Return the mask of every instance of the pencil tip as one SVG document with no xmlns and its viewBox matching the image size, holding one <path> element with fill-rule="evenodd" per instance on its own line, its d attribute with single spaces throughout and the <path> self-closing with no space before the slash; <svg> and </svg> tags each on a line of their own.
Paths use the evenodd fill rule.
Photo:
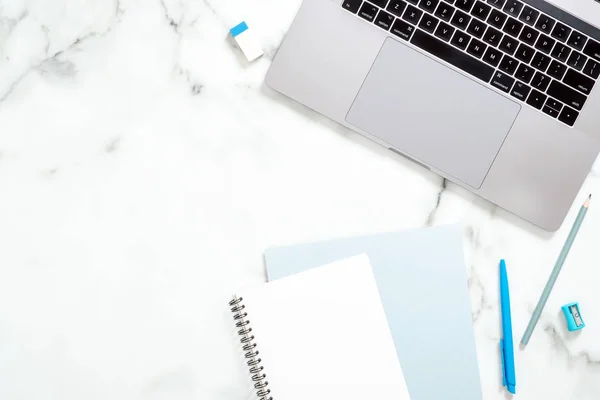
<svg viewBox="0 0 600 400">
<path fill-rule="evenodd" d="M 593 198 L 592 197 L 592 194 L 590 194 L 588 198 L 589 199 Z"/>
</svg>

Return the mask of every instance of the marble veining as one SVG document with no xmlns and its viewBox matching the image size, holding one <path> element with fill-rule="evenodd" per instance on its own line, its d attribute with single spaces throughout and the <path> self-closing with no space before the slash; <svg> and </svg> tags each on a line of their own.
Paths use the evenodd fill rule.
<svg viewBox="0 0 600 400">
<path fill-rule="evenodd" d="M 263 86 L 263 78 L 299 6 L 301 0 L 198 0 L 32 0 L 0 1 L 0 399 L 250 399 L 254 396 L 226 304 L 237 288 L 265 281 L 262 253 L 269 246 L 376 232 L 458 223 L 463 227 L 465 257 L 484 399 L 504 399 L 499 364 L 500 316 L 499 312 L 498 259 L 508 260 L 515 338 L 518 342 L 581 202 L 589 193 L 600 194 L 600 170 L 597 162 L 561 229 L 551 235 Z M 517 350 L 517 394 L 523 399 L 592 400 L 600 399 L 600 301 L 597 240 L 600 234 L 600 204 L 593 204 L 528 348 Z M 245 19 L 262 43 L 266 55 L 249 65 L 227 35 L 230 27 Z M 567 331 L 559 306 L 577 300 L 588 327 L 576 334 Z"/>
</svg>

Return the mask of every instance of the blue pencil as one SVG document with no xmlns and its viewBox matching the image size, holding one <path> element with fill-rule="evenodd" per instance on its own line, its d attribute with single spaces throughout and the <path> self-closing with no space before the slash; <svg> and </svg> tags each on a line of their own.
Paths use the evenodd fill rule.
<svg viewBox="0 0 600 400">
<path fill-rule="evenodd" d="M 575 239 L 585 217 L 589 207 L 592 195 L 590 194 L 581 208 L 562 250 L 556 262 L 553 270 L 543 291 L 525 332 L 521 341 L 522 345 L 527 345 L 539 319 L 551 292 L 566 259 L 572 245 Z"/>
</svg>

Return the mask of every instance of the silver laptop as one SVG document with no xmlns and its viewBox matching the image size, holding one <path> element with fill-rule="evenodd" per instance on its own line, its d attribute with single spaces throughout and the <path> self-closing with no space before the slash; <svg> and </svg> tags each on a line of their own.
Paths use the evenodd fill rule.
<svg viewBox="0 0 600 400">
<path fill-rule="evenodd" d="M 594 0 L 406 0 L 305 0 L 302 5 L 266 77 L 269 86 L 324 115 L 409 158 L 442 176 L 546 230 L 553 231 L 559 228 L 600 150 L 600 3 Z"/>
</svg>

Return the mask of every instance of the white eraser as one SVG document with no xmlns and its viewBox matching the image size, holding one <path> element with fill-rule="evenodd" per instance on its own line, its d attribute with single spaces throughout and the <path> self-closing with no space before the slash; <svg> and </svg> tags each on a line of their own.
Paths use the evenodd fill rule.
<svg viewBox="0 0 600 400">
<path fill-rule="evenodd" d="M 246 57 L 250 62 L 260 57 L 264 54 L 259 42 L 250 30 L 245 22 L 242 22 L 229 30 L 238 45 Z"/>
</svg>

